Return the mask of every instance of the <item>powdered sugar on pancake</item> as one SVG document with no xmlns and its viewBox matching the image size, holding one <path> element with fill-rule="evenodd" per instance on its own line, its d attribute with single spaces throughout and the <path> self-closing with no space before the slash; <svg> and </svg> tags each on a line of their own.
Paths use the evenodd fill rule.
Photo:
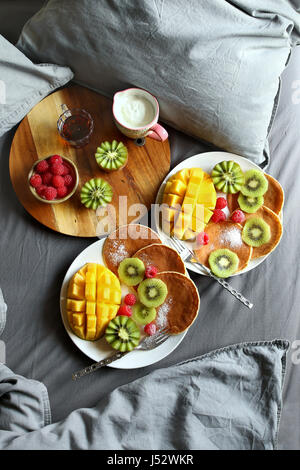
<svg viewBox="0 0 300 470">
<path fill-rule="evenodd" d="M 156 325 L 159 330 L 168 326 L 168 314 L 172 306 L 173 301 L 172 297 L 168 297 L 168 298 L 157 310 L 157 315 L 155 321 Z"/>
<path fill-rule="evenodd" d="M 130 256 L 126 249 L 125 245 L 118 240 L 116 240 L 112 242 L 112 249 L 111 251 L 107 253 L 107 257 L 112 261 L 114 265 L 118 265 L 122 260 Z"/>
<path fill-rule="evenodd" d="M 241 231 L 238 227 L 234 227 L 226 230 L 222 233 L 220 237 L 220 241 L 227 247 L 236 248 L 241 247 L 243 243 L 241 235 Z"/>
</svg>

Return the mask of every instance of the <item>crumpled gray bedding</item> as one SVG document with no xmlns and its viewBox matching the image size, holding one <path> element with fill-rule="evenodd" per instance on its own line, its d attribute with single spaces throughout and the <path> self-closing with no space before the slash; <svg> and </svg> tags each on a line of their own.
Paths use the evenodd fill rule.
<svg viewBox="0 0 300 470">
<path fill-rule="evenodd" d="M 228 347 L 165 369 L 159 369 L 138 380 L 120 387 L 98 403 L 95 408 L 76 410 L 60 423 L 51 424 L 48 397 L 43 384 L 17 376 L 4 366 L 0 366 L 0 449 L 49 450 L 107 449 L 124 450 L 144 449 L 164 450 L 169 449 L 230 450 L 273 450 L 277 444 L 277 433 L 281 410 L 281 393 L 285 369 L 287 342 L 278 340 L 271 342 L 241 344 Z"/>
<path fill-rule="evenodd" d="M 299 127 L 300 123 L 300 51 L 298 47 L 293 55 L 287 69 L 283 75 L 279 106 L 270 136 L 271 163 L 267 171 L 279 180 L 285 189 L 284 226 L 284 235 L 276 251 L 261 265 L 251 272 L 233 278 L 231 283 L 255 303 L 254 308 L 250 311 L 246 309 L 211 280 L 192 274 L 201 295 L 201 308 L 199 317 L 179 347 L 169 356 L 158 363 L 143 369 L 125 371 L 107 368 L 76 382 L 72 382 L 71 373 L 89 364 L 90 360 L 77 350 L 66 334 L 60 318 L 59 305 L 59 291 L 66 271 L 76 255 L 92 242 L 88 239 L 79 239 L 62 236 L 41 226 L 26 213 L 18 201 L 9 180 L 8 160 L 13 131 L 0 138 L 0 284 L 8 307 L 6 328 L 1 338 L 6 344 L 6 360 L 8 367 L 18 374 L 44 382 L 48 388 L 51 405 L 53 423 L 62 420 L 72 411 L 84 407 L 93 407 L 118 386 L 129 383 L 158 368 L 163 368 L 227 345 L 247 341 L 263 341 L 277 337 L 288 338 L 292 345 L 288 355 L 279 438 L 279 449 L 300 449 L 300 412 L 299 401 L 300 379 L 300 363 L 295 358 L 297 344 L 295 340 L 300 340 L 300 319 L 299 310 L 300 300 L 298 256 L 300 249 L 299 187 L 300 175 L 299 157 L 300 153 Z M 197 153 L 213 149 L 169 128 L 173 167 L 181 160 Z"/>
</svg>

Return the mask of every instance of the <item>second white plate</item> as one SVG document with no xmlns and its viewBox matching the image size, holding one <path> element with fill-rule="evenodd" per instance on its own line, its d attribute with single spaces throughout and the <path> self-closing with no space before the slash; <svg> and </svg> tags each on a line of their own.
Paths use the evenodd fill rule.
<svg viewBox="0 0 300 470">
<path fill-rule="evenodd" d="M 216 151 L 217 152 L 208 152 L 195 155 L 183 161 L 174 168 L 166 177 L 162 183 L 157 194 L 155 205 L 155 215 L 154 213 L 156 230 L 163 242 L 172 247 L 170 239 L 162 230 L 159 223 L 159 214 L 158 205 L 162 203 L 162 199 L 166 182 L 172 175 L 185 168 L 193 168 L 195 167 L 202 168 L 205 172 L 210 173 L 215 165 L 221 161 L 233 160 L 238 163 L 243 171 L 246 171 L 252 169 L 257 169 L 261 171 L 261 168 L 249 160 L 236 154 Z M 269 254 L 256 260 L 251 260 L 245 269 L 235 274 L 233 276 L 245 273 L 255 268 L 263 262 Z M 193 263 L 187 262 L 185 264 L 188 269 L 198 274 L 207 275 L 205 272 L 198 268 Z M 191 246 L 188 241 L 184 243 Z"/>
</svg>

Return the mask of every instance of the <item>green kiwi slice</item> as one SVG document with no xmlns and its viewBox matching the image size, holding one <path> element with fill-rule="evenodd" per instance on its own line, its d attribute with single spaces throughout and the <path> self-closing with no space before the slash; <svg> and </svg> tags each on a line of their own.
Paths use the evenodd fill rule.
<svg viewBox="0 0 300 470">
<path fill-rule="evenodd" d="M 253 247 L 258 247 L 266 243 L 270 240 L 271 236 L 270 226 L 261 218 L 253 217 L 246 221 L 242 233 L 242 240 L 247 244 Z"/>
<path fill-rule="evenodd" d="M 133 305 L 132 310 L 133 313 L 132 318 L 137 324 L 141 325 L 145 325 L 153 321 L 156 317 L 156 309 L 153 307 L 147 307 L 141 303 L 137 303 Z"/>
<path fill-rule="evenodd" d="M 268 188 L 268 181 L 264 175 L 262 171 L 254 169 L 253 170 L 249 170 L 245 172 L 245 180 L 244 184 L 241 188 L 241 192 L 246 196 L 253 197 L 258 197 L 264 195 Z"/>
<path fill-rule="evenodd" d="M 162 304 L 165 301 L 168 291 L 166 284 L 162 280 L 154 278 L 150 278 L 145 280 L 139 285 L 138 290 L 138 294 L 140 302 L 147 307 L 153 307 L 155 308 Z"/>
<path fill-rule="evenodd" d="M 124 167 L 127 163 L 128 157 L 128 153 L 127 148 L 122 142 L 118 142 L 114 139 L 111 143 L 107 141 L 101 143 L 99 147 L 97 148 L 95 156 L 97 162 L 101 169 L 108 172 L 118 170 Z"/>
<path fill-rule="evenodd" d="M 113 348 L 122 352 L 132 351 L 139 344 L 140 338 L 140 332 L 139 328 L 133 320 L 127 316 L 123 316 L 119 315 L 114 318 L 108 325 L 105 332 L 105 337 L 107 341 Z"/>
<path fill-rule="evenodd" d="M 246 196 L 241 193 L 240 192 L 238 199 L 238 203 L 240 207 L 244 212 L 249 213 L 254 213 L 264 204 L 264 200 L 263 196 L 254 197 L 252 196 Z"/>
<path fill-rule="evenodd" d="M 231 161 L 223 161 L 215 165 L 211 173 L 212 180 L 216 189 L 222 192 L 227 193 L 234 194 L 238 192 L 241 188 L 244 183 L 244 175 L 238 163 Z"/>
<path fill-rule="evenodd" d="M 228 249 L 220 249 L 212 251 L 208 259 L 211 271 L 217 276 L 221 278 L 226 278 L 230 276 L 236 272 L 238 268 L 239 260 L 237 254 Z"/>
<path fill-rule="evenodd" d="M 109 183 L 104 180 L 100 178 L 94 178 L 85 183 L 81 190 L 81 202 L 88 208 L 95 210 L 100 206 L 105 206 L 111 202 L 113 196 L 113 192 L 112 188 Z"/>
<path fill-rule="evenodd" d="M 135 286 L 141 282 L 144 278 L 145 270 L 145 266 L 143 262 L 138 258 L 125 258 L 119 265 L 118 270 L 118 274 L 121 281 L 125 284 L 129 286 Z"/>
</svg>

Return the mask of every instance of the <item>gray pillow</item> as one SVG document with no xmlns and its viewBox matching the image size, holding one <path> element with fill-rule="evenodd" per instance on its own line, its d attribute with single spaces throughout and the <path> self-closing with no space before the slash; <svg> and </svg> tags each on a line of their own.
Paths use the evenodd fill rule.
<svg viewBox="0 0 300 470">
<path fill-rule="evenodd" d="M 0 37 L 0 136 L 10 129 L 16 124 L 29 112 L 32 107 L 52 91 L 64 85 L 73 78 L 73 72 L 67 67 L 50 64 L 35 64 L 26 57 L 23 53 L 1 36 Z"/>
<path fill-rule="evenodd" d="M 48 425 L 50 416 L 49 403 L 45 390 L 34 382 L 15 375 L 6 367 L 0 365 L 0 449 L 103 449 L 142 450 L 147 449 L 256 450 L 271 450 L 276 448 L 281 408 L 282 389 L 286 363 L 287 341 L 276 340 L 254 343 L 244 343 L 223 348 L 171 367 L 157 370 L 142 378 L 116 389 L 94 408 L 84 408 L 73 411 L 65 420 Z"/>
<path fill-rule="evenodd" d="M 69 66 L 74 70 L 76 81 L 110 96 L 117 90 L 130 86 L 144 87 L 158 97 L 161 107 L 161 119 L 189 134 L 212 143 L 221 148 L 248 157 L 258 164 L 267 163 L 269 155 L 267 137 L 277 106 L 280 75 L 284 69 L 292 47 L 300 42 L 300 21 L 299 8 L 294 0 L 212 0 L 208 1 L 190 0 L 114 0 L 107 2 L 92 0 L 51 0 L 25 25 L 17 46 L 35 60 L 49 61 Z"/>
</svg>

